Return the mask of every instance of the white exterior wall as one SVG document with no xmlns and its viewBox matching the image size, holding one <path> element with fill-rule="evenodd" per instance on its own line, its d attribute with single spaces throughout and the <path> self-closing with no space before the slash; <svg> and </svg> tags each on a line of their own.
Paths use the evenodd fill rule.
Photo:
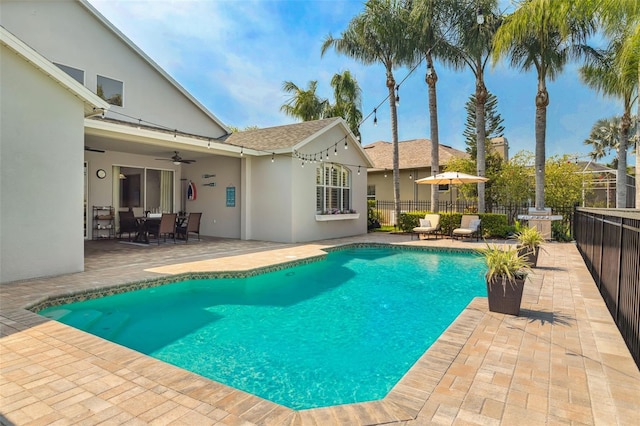
<svg viewBox="0 0 640 426">
<path fill-rule="evenodd" d="M 338 156 L 334 156 L 331 149 L 330 161 L 342 164 L 349 164 L 352 170 L 352 207 L 361 215 L 358 219 L 327 221 L 316 221 L 316 164 L 308 164 L 303 168 L 300 160 L 283 155 L 275 157 L 275 162 L 271 162 L 271 156 L 252 159 L 252 174 L 251 185 L 252 201 L 250 219 L 252 232 L 248 233 L 248 239 L 296 243 L 363 234 L 367 232 L 366 195 L 366 162 L 354 145 L 345 151 L 342 142 L 338 149 Z M 339 127 L 335 127 L 303 147 L 301 153 L 315 153 L 333 146 L 339 140 L 344 137 L 344 130 Z M 357 174 L 357 165 L 362 165 L 360 175 Z"/>
<path fill-rule="evenodd" d="M 85 74 L 85 86 L 95 94 L 98 75 L 124 82 L 123 107 L 111 105 L 111 111 L 122 113 L 170 128 L 174 128 L 184 132 L 206 136 L 217 137 L 226 134 L 224 130 L 149 64 L 81 4 L 73 0 L 47 1 L 22 0 L 18 1 L 3 1 L 0 24 L 52 62 L 83 70 Z M 107 117 L 127 121 L 133 120 L 117 114 L 107 113 Z"/>
<path fill-rule="evenodd" d="M 0 283 L 37 277 L 82 271 L 84 267 L 83 222 L 82 210 L 83 196 L 83 159 L 84 107 L 82 101 L 3 46 L 1 50 L 0 97 L 0 216 Z"/>
</svg>

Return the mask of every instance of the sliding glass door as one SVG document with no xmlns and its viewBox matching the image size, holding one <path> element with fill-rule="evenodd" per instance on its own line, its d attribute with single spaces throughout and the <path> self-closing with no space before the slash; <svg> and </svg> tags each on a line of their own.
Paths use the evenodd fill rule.
<svg viewBox="0 0 640 426">
<path fill-rule="evenodd" d="M 174 207 L 174 171 L 145 168 L 141 168 L 122 166 L 113 166 L 113 203 L 116 211 L 127 210 L 133 210 L 137 216 L 143 215 L 145 211 L 173 213 Z"/>
</svg>

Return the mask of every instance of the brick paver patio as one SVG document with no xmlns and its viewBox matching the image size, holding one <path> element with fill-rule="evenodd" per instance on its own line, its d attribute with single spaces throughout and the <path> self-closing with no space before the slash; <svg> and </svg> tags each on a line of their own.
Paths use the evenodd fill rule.
<svg viewBox="0 0 640 426">
<path fill-rule="evenodd" d="M 440 424 L 533 424 L 640 425 L 640 374 L 620 336 L 574 244 L 548 243 L 540 256 L 539 264 L 526 287 L 520 316 L 516 317 L 488 312 L 486 298 L 476 298 L 383 400 L 310 410 L 294 411 L 204 378 L 30 312 L 24 308 L 52 296 L 196 270 L 244 270 L 318 255 L 323 247 L 354 242 L 372 242 L 449 247 L 480 247 L 482 243 L 447 240 L 411 241 L 410 236 L 375 233 L 352 238 L 322 241 L 310 244 L 286 244 L 206 238 L 196 243 L 142 247 L 111 241 L 86 242 L 86 272 L 0 285 L 0 423 L 9 425 L 124 424 L 221 425 L 334 425 L 385 424 L 407 425 Z"/>
</svg>

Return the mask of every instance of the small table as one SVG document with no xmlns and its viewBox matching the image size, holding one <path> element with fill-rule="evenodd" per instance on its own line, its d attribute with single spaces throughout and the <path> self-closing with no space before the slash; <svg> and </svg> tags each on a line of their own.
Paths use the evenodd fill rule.
<svg viewBox="0 0 640 426">
<path fill-rule="evenodd" d="M 146 216 L 142 217 L 135 217 L 138 224 L 138 227 L 136 235 L 133 241 L 135 242 L 147 244 L 149 243 L 148 231 L 149 229 L 149 224 L 155 221 L 159 223 L 161 219 L 159 218 L 152 218 Z"/>
</svg>

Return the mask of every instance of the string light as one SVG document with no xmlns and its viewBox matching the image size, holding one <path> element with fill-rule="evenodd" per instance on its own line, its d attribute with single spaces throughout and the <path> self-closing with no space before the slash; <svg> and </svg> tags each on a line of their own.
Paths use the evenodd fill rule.
<svg viewBox="0 0 640 426">
<path fill-rule="evenodd" d="M 346 151 L 348 148 L 348 144 L 347 137 L 343 138 L 345 139 L 344 148 Z"/>
<path fill-rule="evenodd" d="M 395 102 L 396 106 L 399 106 L 400 102 L 399 91 L 400 85 L 397 85 L 396 88 L 396 95 Z"/>
<path fill-rule="evenodd" d="M 244 154 L 243 151 L 243 147 L 241 147 L 240 155 L 242 158 Z"/>
<path fill-rule="evenodd" d="M 377 108 L 374 108 L 373 114 L 374 112 L 374 118 L 373 122 L 374 126 L 377 126 Z"/>
<path fill-rule="evenodd" d="M 329 151 L 327 148 L 326 154 L 326 158 L 328 161 L 329 157 Z"/>
<path fill-rule="evenodd" d="M 477 14 L 477 23 L 480 25 L 484 24 L 485 20 L 482 9 L 482 7 L 478 7 Z"/>
<path fill-rule="evenodd" d="M 360 175 L 360 170 L 361 166 L 358 166 L 358 169 L 357 174 Z"/>
<path fill-rule="evenodd" d="M 337 144 L 335 144 L 334 147 L 334 155 L 336 156 L 338 155 L 337 148 Z"/>
<path fill-rule="evenodd" d="M 275 160 L 275 154 L 274 152 L 272 153 L 271 162 L 273 163 Z"/>
<path fill-rule="evenodd" d="M 208 139 L 207 148 L 210 149 L 211 147 L 211 139 Z"/>
<path fill-rule="evenodd" d="M 176 139 L 177 135 L 177 129 L 175 129 L 174 132 L 174 139 Z"/>
</svg>

